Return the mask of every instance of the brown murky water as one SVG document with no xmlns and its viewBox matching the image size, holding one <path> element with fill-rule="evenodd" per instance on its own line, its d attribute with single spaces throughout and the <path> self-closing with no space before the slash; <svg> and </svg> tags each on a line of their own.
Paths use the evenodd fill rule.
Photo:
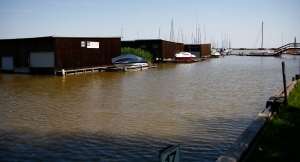
<svg viewBox="0 0 300 162">
<path fill-rule="evenodd" d="M 83 74 L 62 76 L 53 76 L 18 74 L 0 74 L 0 160 L 7 161 L 37 161 L 42 160 L 59 161 L 158 161 L 158 151 L 169 145 L 180 145 L 180 155 L 181 161 L 215 161 L 235 140 L 265 106 L 265 101 L 282 86 L 281 62 L 285 61 L 288 82 L 299 70 L 299 56 L 285 56 L 281 58 L 267 57 L 253 57 L 229 56 L 224 58 L 213 59 L 191 64 L 159 64 L 156 69 L 132 72 L 99 72 Z"/>
</svg>

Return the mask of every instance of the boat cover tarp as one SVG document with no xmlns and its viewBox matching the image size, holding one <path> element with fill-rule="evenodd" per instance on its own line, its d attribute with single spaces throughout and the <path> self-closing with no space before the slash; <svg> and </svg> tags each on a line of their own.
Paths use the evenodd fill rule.
<svg viewBox="0 0 300 162">
<path fill-rule="evenodd" d="M 123 54 L 119 56 L 111 59 L 112 63 L 147 63 L 147 60 L 143 58 L 137 56 L 133 54 Z"/>
</svg>

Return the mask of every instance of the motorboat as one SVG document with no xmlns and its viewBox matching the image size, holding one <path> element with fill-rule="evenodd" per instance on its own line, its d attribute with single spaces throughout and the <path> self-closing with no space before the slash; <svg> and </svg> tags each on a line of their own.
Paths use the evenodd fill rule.
<svg viewBox="0 0 300 162">
<path fill-rule="evenodd" d="M 195 61 L 196 60 L 196 56 L 188 52 L 182 52 L 175 54 L 175 60 L 190 61 Z"/>
<path fill-rule="evenodd" d="M 148 61 L 145 59 L 137 56 L 133 54 L 123 54 L 119 56 L 111 59 L 113 64 L 114 64 L 115 67 L 120 68 L 129 68 L 144 67 L 148 66 Z"/>
<path fill-rule="evenodd" d="M 220 57 L 220 52 L 215 49 L 213 49 L 211 55 L 211 57 L 218 58 Z"/>
</svg>

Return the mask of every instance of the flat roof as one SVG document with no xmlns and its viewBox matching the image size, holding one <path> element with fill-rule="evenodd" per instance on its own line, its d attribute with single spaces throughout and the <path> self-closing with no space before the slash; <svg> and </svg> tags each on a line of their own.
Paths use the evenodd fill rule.
<svg viewBox="0 0 300 162">
<path fill-rule="evenodd" d="M 45 38 L 120 38 L 120 39 L 123 37 L 99 37 L 91 36 L 93 37 L 85 36 L 66 36 L 52 35 L 53 36 L 48 36 L 36 37 L 20 38 L 16 38 L 0 39 L 1 40 L 9 40 L 24 39 L 30 39 Z"/>
</svg>

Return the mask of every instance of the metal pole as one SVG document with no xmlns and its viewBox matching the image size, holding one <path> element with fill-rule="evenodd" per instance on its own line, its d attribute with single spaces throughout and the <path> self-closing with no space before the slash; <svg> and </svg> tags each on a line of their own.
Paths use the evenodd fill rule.
<svg viewBox="0 0 300 162">
<path fill-rule="evenodd" d="M 263 48 L 263 21 L 262 24 L 262 41 L 261 48 Z"/>
<path fill-rule="evenodd" d="M 287 93 L 286 80 L 286 76 L 285 72 L 286 74 L 285 69 L 285 62 L 282 62 L 282 66 L 283 80 L 284 91 L 284 95 L 285 99 L 284 97 L 284 103 L 287 103 Z"/>
</svg>

